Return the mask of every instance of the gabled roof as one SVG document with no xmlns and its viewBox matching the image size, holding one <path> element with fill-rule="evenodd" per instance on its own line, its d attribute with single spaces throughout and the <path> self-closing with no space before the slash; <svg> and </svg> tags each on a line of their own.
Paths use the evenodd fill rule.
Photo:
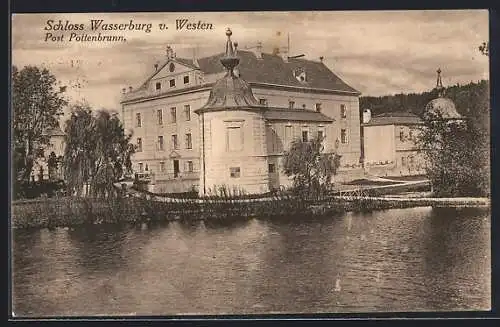
<svg viewBox="0 0 500 327">
<path fill-rule="evenodd" d="M 188 59 L 180 58 L 174 57 L 176 58 L 170 58 L 168 59 L 160 65 L 158 67 L 146 80 L 138 89 L 143 89 L 147 88 L 147 85 L 151 80 L 155 76 L 168 64 L 171 62 L 174 62 L 188 67 L 194 69 L 198 69 L 200 68 L 195 65 L 194 65 L 193 61 Z"/>
<path fill-rule="evenodd" d="M 295 109 L 273 108 L 267 108 L 263 114 L 266 120 L 274 121 L 278 120 L 291 121 L 300 121 L 304 122 L 309 121 L 330 123 L 335 120 L 319 112 L 314 111 L 305 109 Z"/>
<path fill-rule="evenodd" d="M 238 50 L 237 56 L 241 59 L 238 68 L 239 75 L 249 83 L 259 83 L 270 84 L 294 87 L 308 88 L 342 92 L 353 94 L 360 94 L 360 92 L 350 86 L 343 81 L 325 65 L 321 62 L 302 59 L 291 58 L 286 62 L 278 55 L 262 53 L 262 59 L 258 59 L 253 51 Z M 197 60 L 198 66 L 194 63 L 192 59 L 178 58 L 169 59 L 163 64 L 150 76 L 140 88 L 144 88 L 154 75 L 164 67 L 171 61 L 179 63 L 195 69 L 199 69 L 206 74 L 212 74 L 223 73 L 226 69 L 221 65 L 220 60 L 224 53 L 220 53 L 207 57 L 201 58 Z M 294 75 L 294 69 L 303 69 L 306 73 L 307 82 L 301 82 L 296 79 Z"/>
<path fill-rule="evenodd" d="M 370 126 L 391 125 L 411 125 L 422 124 L 423 122 L 420 117 L 412 113 L 406 112 L 388 112 L 372 117 L 368 123 L 361 124 L 364 126 Z"/>
</svg>

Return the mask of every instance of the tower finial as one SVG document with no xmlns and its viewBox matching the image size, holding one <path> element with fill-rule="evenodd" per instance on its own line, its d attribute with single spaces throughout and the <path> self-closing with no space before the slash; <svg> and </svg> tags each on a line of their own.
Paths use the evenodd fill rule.
<svg viewBox="0 0 500 327">
<path fill-rule="evenodd" d="M 237 44 L 236 42 L 232 43 L 231 38 L 232 32 L 230 28 L 226 28 L 227 43 L 226 41 L 225 55 L 220 59 L 222 64 L 228 71 L 232 76 L 233 74 L 233 70 L 239 63 L 239 58 L 236 57 Z"/>
<path fill-rule="evenodd" d="M 444 95 L 444 88 L 442 84 L 441 73 L 442 72 L 440 68 L 438 68 L 437 71 L 437 79 L 436 88 L 438 92 L 438 96 L 441 97 L 445 96 Z"/>
</svg>

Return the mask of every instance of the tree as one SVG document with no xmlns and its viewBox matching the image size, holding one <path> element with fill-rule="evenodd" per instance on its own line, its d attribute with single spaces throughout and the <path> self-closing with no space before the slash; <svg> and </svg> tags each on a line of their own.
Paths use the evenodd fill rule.
<svg viewBox="0 0 500 327">
<path fill-rule="evenodd" d="M 57 126 L 59 117 L 62 113 L 62 109 L 67 103 L 62 94 L 64 89 L 56 88 L 56 77 L 46 69 L 33 66 L 26 66 L 20 72 L 15 65 L 12 71 L 12 100 L 13 118 L 12 122 L 13 152 L 13 170 L 15 174 L 15 184 L 19 181 L 29 182 L 35 161 L 43 151 L 41 151 L 49 142 L 48 131 Z"/>
<path fill-rule="evenodd" d="M 484 152 L 485 146 L 479 144 L 481 141 L 478 129 L 470 119 L 455 121 L 444 120 L 441 116 L 429 114 L 426 118 L 419 134 L 418 143 L 424 154 L 427 164 L 426 168 L 428 177 L 431 181 L 435 194 L 439 196 L 483 196 L 489 194 L 489 175 L 484 175 L 486 170 L 489 170 L 489 160 L 485 160 Z"/>
<path fill-rule="evenodd" d="M 318 195 L 327 190 L 328 186 L 330 185 L 332 176 L 336 174 L 337 170 L 340 165 L 340 155 L 333 153 L 324 153 L 323 137 L 318 137 L 306 142 L 300 139 L 293 141 L 289 150 L 284 153 L 283 162 L 283 168 L 285 175 L 293 177 L 293 181 L 294 189 L 300 193 L 314 195 Z"/>
<path fill-rule="evenodd" d="M 73 105 L 71 117 L 66 124 L 66 145 L 64 159 L 64 169 L 69 193 L 81 195 L 85 186 L 89 195 L 105 197 L 113 194 L 113 183 L 117 181 L 127 172 L 131 172 L 131 156 L 136 148 L 130 143 L 131 135 L 126 135 L 123 126 L 118 117 L 105 110 L 99 110 L 95 114 L 88 105 Z"/>
<path fill-rule="evenodd" d="M 478 47 L 481 53 L 486 56 L 489 56 L 489 42 L 484 42 Z"/>
<path fill-rule="evenodd" d="M 58 159 L 54 152 L 51 152 L 48 159 L 47 160 L 47 164 L 49 179 L 50 181 L 54 181 L 56 178 L 56 174 L 58 166 Z"/>
</svg>

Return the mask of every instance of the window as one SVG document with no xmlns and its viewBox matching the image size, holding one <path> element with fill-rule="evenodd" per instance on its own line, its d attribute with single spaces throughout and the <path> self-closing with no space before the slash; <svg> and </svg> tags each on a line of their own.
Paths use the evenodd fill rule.
<svg viewBox="0 0 500 327">
<path fill-rule="evenodd" d="M 165 162 L 160 162 L 160 169 L 159 167 L 160 172 L 165 172 Z"/>
<path fill-rule="evenodd" d="M 187 161 L 187 166 L 186 168 L 187 172 L 193 172 L 194 168 L 193 170 L 193 161 Z"/>
<path fill-rule="evenodd" d="M 185 117 L 186 121 L 190 121 L 190 105 L 185 105 L 184 108 Z"/>
<path fill-rule="evenodd" d="M 169 71 L 172 72 L 174 72 L 175 68 L 175 67 L 174 63 L 170 63 L 169 67 Z"/>
<path fill-rule="evenodd" d="M 324 132 L 321 130 L 320 129 L 317 133 L 318 137 L 318 139 L 323 140 L 324 136 Z"/>
<path fill-rule="evenodd" d="M 147 162 L 145 165 L 145 171 L 148 171 L 149 169 Z"/>
<path fill-rule="evenodd" d="M 285 138 L 286 142 L 290 142 L 291 141 L 293 137 L 292 132 L 292 126 L 285 126 Z"/>
<path fill-rule="evenodd" d="M 141 138 L 137 138 L 137 147 L 136 151 L 138 152 L 142 152 L 142 140 Z"/>
<path fill-rule="evenodd" d="M 175 79 L 171 79 L 169 82 L 170 87 L 175 87 Z"/>
<path fill-rule="evenodd" d="M 191 133 L 187 133 L 185 136 L 185 141 L 187 150 L 188 149 L 192 149 L 192 138 Z"/>
<path fill-rule="evenodd" d="M 341 143 L 345 144 L 348 143 L 348 139 L 347 130 L 345 129 L 341 129 Z"/>
<path fill-rule="evenodd" d="M 164 140 L 163 136 L 158 136 L 158 149 L 159 151 L 163 151 L 164 149 Z"/>
<path fill-rule="evenodd" d="M 289 101 L 289 109 L 293 109 L 294 108 L 295 102 L 293 101 Z"/>
<path fill-rule="evenodd" d="M 260 99 L 259 100 L 259 104 L 262 106 L 267 106 L 267 99 L 263 98 L 262 98 Z"/>
<path fill-rule="evenodd" d="M 321 112 L 321 103 L 316 103 L 315 105 L 315 109 L 317 112 Z"/>
<path fill-rule="evenodd" d="M 184 76 L 183 81 L 184 79 L 184 84 L 188 84 L 189 82 L 189 76 Z"/>
<path fill-rule="evenodd" d="M 275 168 L 275 164 L 271 163 L 267 165 L 269 166 L 268 167 L 269 173 L 275 173 L 276 169 Z"/>
<path fill-rule="evenodd" d="M 141 113 L 136 113 L 136 127 L 141 127 L 142 125 Z"/>
<path fill-rule="evenodd" d="M 404 132 L 402 128 L 399 133 L 399 138 L 401 142 L 404 142 Z"/>
<path fill-rule="evenodd" d="M 413 140 L 414 138 L 413 131 L 411 128 L 409 131 L 409 136 L 410 140 Z"/>
<path fill-rule="evenodd" d="M 170 110 L 171 116 L 171 121 L 172 123 L 176 123 L 176 107 L 172 107 Z"/>
<path fill-rule="evenodd" d="M 240 167 L 231 167 L 230 170 L 230 177 L 233 178 L 239 178 L 240 176 Z"/>
<path fill-rule="evenodd" d="M 401 159 L 401 164 L 402 166 L 406 166 L 407 162 L 406 163 L 406 159 L 407 158 L 403 157 Z"/>
<path fill-rule="evenodd" d="M 243 139 L 242 134 L 241 127 L 232 126 L 227 128 L 227 147 L 228 151 L 241 151 L 243 148 Z"/>
<path fill-rule="evenodd" d="M 159 125 L 162 125 L 163 123 L 163 113 L 162 109 L 158 109 L 157 112 L 157 120 Z"/>
<path fill-rule="evenodd" d="M 161 88 L 161 84 L 162 83 L 158 82 L 155 84 L 155 89 L 158 90 L 162 89 Z"/>
<path fill-rule="evenodd" d="M 341 117 L 343 118 L 347 118 L 347 112 L 345 104 L 341 104 Z"/>
<path fill-rule="evenodd" d="M 175 135 L 172 135 L 172 148 L 174 149 L 178 149 L 178 142 L 177 135 L 173 134 Z"/>
<path fill-rule="evenodd" d="M 143 165 L 143 163 L 139 163 L 138 166 L 139 172 L 141 172 L 141 174 L 144 170 Z"/>
<path fill-rule="evenodd" d="M 308 142 L 309 140 L 308 135 L 308 131 L 302 131 L 302 141 L 304 142 Z"/>
</svg>

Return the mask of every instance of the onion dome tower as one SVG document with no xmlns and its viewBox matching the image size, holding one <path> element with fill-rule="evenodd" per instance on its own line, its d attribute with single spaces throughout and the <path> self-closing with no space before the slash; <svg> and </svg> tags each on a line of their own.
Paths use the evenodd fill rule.
<svg viewBox="0 0 500 327">
<path fill-rule="evenodd" d="M 454 102 L 450 99 L 445 97 L 445 89 L 442 84 L 441 71 L 440 67 L 437 71 L 437 81 L 435 90 L 439 93 L 437 98 L 430 101 L 426 106 L 424 112 L 424 118 L 432 120 L 447 120 L 451 121 L 456 120 L 463 120 L 463 118 L 457 111 Z"/>
<path fill-rule="evenodd" d="M 237 43 L 231 41 L 232 31 L 228 28 L 226 32 L 227 40 L 225 48 L 225 55 L 219 60 L 226 70 L 226 74 L 219 80 L 213 86 L 206 104 L 195 112 L 200 116 L 201 154 L 200 185 L 199 192 L 201 196 L 213 195 L 221 185 L 237 192 L 251 193 L 255 194 L 269 192 L 269 179 L 267 157 L 267 148 L 264 112 L 267 108 L 260 105 L 255 97 L 249 84 L 234 72 L 235 68 L 239 63 L 237 55 Z"/>
</svg>

